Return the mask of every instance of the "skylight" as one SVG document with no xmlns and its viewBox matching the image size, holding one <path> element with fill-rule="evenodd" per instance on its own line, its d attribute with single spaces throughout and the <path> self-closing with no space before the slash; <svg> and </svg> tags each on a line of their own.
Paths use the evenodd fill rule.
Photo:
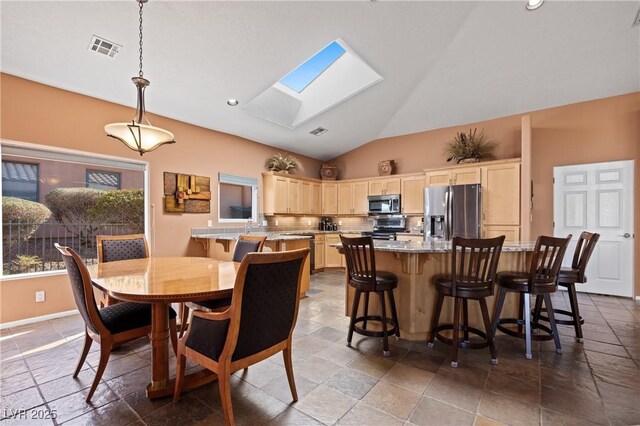
<svg viewBox="0 0 640 426">
<path fill-rule="evenodd" d="M 280 80 L 280 83 L 299 93 L 303 91 L 307 86 L 321 74 L 339 58 L 345 53 L 345 49 L 334 41 L 319 52 L 299 66 Z"/>
</svg>

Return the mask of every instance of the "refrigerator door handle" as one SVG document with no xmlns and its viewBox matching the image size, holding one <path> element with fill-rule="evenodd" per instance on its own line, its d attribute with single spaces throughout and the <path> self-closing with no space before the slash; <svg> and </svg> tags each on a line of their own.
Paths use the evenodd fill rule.
<svg viewBox="0 0 640 426">
<path fill-rule="evenodd" d="M 444 226 L 445 235 L 444 236 L 447 241 L 451 240 L 452 228 L 452 212 L 453 192 L 449 186 L 445 193 L 445 228 Z"/>
</svg>

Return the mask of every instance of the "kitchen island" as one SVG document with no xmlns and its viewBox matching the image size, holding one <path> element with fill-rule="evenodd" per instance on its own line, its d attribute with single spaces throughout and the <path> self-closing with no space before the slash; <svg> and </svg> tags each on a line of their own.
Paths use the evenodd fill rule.
<svg viewBox="0 0 640 426">
<path fill-rule="evenodd" d="M 201 244 L 205 250 L 208 257 L 220 260 L 232 260 L 235 244 L 240 234 L 238 233 L 207 233 L 206 230 L 201 230 L 194 228 L 191 235 L 193 239 Z M 252 232 L 250 235 L 267 236 L 264 251 L 283 251 L 294 250 L 304 248 L 310 248 L 311 236 L 295 235 L 288 235 L 277 233 Z M 304 296 L 310 285 L 310 257 L 306 258 L 303 268 L 303 274 L 301 284 L 301 296 Z"/>
<path fill-rule="evenodd" d="M 376 269 L 395 273 L 398 277 L 398 286 L 394 292 L 398 313 L 401 337 L 410 340 L 423 340 L 427 338 L 437 295 L 433 280 L 433 276 L 449 273 L 451 264 L 451 243 L 439 241 L 435 242 L 415 241 L 394 241 L 374 240 L 374 248 L 376 256 Z M 497 270 L 525 270 L 528 266 L 529 254 L 533 251 L 535 243 L 530 242 L 504 244 Z M 469 301 L 469 321 L 470 325 L 483 330 L 484 328 L 478 303 Z M 517 316 L 517 295 L 508 295 L 503 312 L 503 316 Z M 441 323 L 453 321 L 453 303 L 449 300 L 445 300 L 441 316 Z M 345 285 L 346 303 L 345 314 L 350 316 L 354 291 L 349 285 Z M 371 297 L 369 311 L 373 315 L 379 310 L 378 297 Z M 487 298 L 490 314 L 493 312 L 494 296 Z M 333 246 L 340 249 L 342 244 L 334 244 Z M 361 302 L 359 315 L 363 314 Z M 345 271 L 345 284 L 347 277 Z"/>
</svg>

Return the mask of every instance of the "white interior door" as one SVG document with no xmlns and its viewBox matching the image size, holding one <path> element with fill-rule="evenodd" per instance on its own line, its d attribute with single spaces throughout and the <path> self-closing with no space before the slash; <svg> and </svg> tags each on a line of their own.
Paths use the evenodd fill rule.
<svg viewBox="0 0 640 426">
<path fill-rule="evenodd" d="M 634 160 L 586 164 L 571 166 L 554 167 L 554 236 L 565 236 L 571 232 L 573 237 L 562 265 L 570 266 L 578 237 L 582 231 L 596 232 L 601 235 L 586 271 L 587 284 L 575 286 L 578 291 L 630 297 L 633 297 L 633 240 L 634 236 L 633 221 L 634 217 L 633 200 L 633 176 Z"/>
</svg>

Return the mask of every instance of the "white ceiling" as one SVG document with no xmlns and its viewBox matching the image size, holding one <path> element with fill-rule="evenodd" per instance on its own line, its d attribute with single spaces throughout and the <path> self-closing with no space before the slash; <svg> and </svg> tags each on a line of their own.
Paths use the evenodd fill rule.
<svg viewBox="0 0 640 426">
<path fill-rule="evenodd" d="M 152 0 L 144 7 L 144 71 L 151 84 L 146 93 L 146 105 L 151 112 L 324 160 L 329 159 L 376 139 L 440 128 L 640 90 L 640 26 L 631 27 L 639 6 L 639 1 L 548 1 L 536 12 L 526 12 L 524 0 L 486 2 L 318 1 L 172 1 Z M 1 70 L 7 73 L 135 108 L 135 89 L 129 78 L 138 74 L 138 8 L 135 1 L 4 1 L 0 2 L 1 26 Z M 346 42 L 385 79 L 378 84 L 292 130 L 250 115 L 241 107 L 338 36 Z M 87 48 L 93 33 L 124 46 L 115 60 L 90 52 Z M 320 126 L 330 130 L 320 137 L 307 133 Z M 237 97 L 241 106 L 228 107 L 225 100 Z"/>
</svg>

